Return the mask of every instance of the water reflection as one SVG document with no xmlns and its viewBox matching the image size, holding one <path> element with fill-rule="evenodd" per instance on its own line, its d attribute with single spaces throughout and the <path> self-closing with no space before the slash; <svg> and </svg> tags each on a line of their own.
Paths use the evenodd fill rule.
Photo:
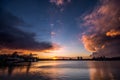
<svg viewBox="0 0 120 80">
<path fill-rule="evenodd" d="M 28 63 L 23 63 L 15 66 L 0 66 L 0 80 L 119 80 L 119 75 L 120 69 L 119 71 L 120 66 L 119 61 L 110 61 L 112 62 L 106 61 L 97 62 L 95 61 L 87 61 L 89 62 L 81 61 L 40 61 L 42 62 Z"/>
<path fill-rule="evenodd" d="M 11 76 L 17 73 L 27 72 L 25 73 L 28 74 L 30 69 L 31 63 L 32 62 L 27 62 L 29 63 L 24 63 L 15 65 L 11 65 L 7 66 L 9 65 L 5 66 L 0 66 L 0 72 L 1 70 L 0 74 L 4 73 L 5 74 L 9 76 Z"/>
<path fill-rule="evenodd" d="M 90 80 L 120 80 L 119 74 L 120 70 L 119 67 L 120 69 L 120 63 L 119 65 L 120 61 L 102 61 L 100 62 L 89 62 L 88 64 L 90 68 Z"/>
</svg>

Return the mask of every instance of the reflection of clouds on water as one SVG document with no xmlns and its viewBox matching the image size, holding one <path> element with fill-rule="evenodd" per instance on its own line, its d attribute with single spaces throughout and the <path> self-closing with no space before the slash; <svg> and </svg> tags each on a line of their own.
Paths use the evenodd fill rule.
<svg viewBox="0 0 120 80">
<path fill-rule="evenodd" d="M 27 65 L 23 66 L 25 65 L 15 66 L 9 66 L 5 67 L 5 65 L 2 69 L 0 66 L 0 80 L 65 80 L 61 78 L 65 78 L 67 76 L 63 76 L 59 78 L 60 73 L 59 75 L 60 72 L 61 74 L 61 71 L 59 72 L 60 71 L 55 68 L 51 68 L 53 67 L 52 66 L 56 66 L 54 64 L 52 65 L 51 66 L 52 67 L 47 67 L 48 66 L 41 68 L 43 67 L 39 68 L 41 67 L 35 67 L 33 62 L 33 65 L 31 65 L 31 63 L 27 63 Z M 44 63 L 43 65 L 45 65 Z"/>
<path fill-rule="evenodd" d="M 90 80 L 119 80 L 120 79 L 119 76 L 120 68 L 119 70 L 120 66 L 119 62 L 120 63 L 119 61 L 102 61 L 100 62 L 96 61 L 94 62 L 89 62 L 88 64 L 90 68 Z"/>
<path fill-rule="evenodd" d="M 119 71 L 120 73 L 119 67 L 120 69 L 119 61 L 101 61 L 102 62 L 96 61 L 87 61 L 89 62 L 83 61 L 39 61 L 41 62 L 30 63 L 26 63 L 22 65 L 17 66 L 1 67 L 0 68 L 0 80 L 119 80 Z"/>
<path fill-rule="evenodd" d="M 20 66 L 12 67 L 12 68 L 10 67 L 6 69 L 0 69 L 0 80 L 77 80 L 81 79 L 88 80 L 89 78 L 89 71 L 87 65 L 87 63 L 86 62 L 72 61 L 39 61 L 41 62 L 37 62 L 30 64 L 32 65 Z"/>
<path fill-rule="evenodd" d="M 38 70 L 32 67 L 31 62 L 29 63 L 27 63 L 14 66 L 12 65 L 8 66 L 4 66 L 0 67 L 0 80 L 50 80 L 49 77 L 43 76 L 42 73 L 39 73 L 37 72 Z"/>
<path fill-rule="evenodd" d="M 0 67 L 0 80 L 59 80 L 56 78 L 59 78 L 59 72 L 55 70 L 57 69 L 53 68 L 52 67 L 52 66 L 56 66 L 57 63 L 52 63 L 54 64 L 50 63 L 46 62 L 48 63 L 45 62 L 44 64 L 44 62 L 42 63 L 42 61 L 40 64 L 36 63 L 30 64 L 32 63 L 27 63 L 14 66 L 13 65 L 9 66 L 4 66 Z M 46 65 L 48 64 L 50 67 L 46 66 L 45 68 L 45 64 Z M 37 66 L 41 66 L 41 69 L 40 67 L 39 67 Z M 44 66 L 43 69 L 42 66 Z M 65 77 L 64 75 L 63 79 Z M 49 68 L 51 69 L 48 69 Z"/>
</svg>

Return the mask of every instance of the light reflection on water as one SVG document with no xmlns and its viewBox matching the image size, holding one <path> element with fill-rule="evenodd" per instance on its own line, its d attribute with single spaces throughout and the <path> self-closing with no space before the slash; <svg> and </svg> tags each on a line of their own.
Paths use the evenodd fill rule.
<svg viewBox="0 0 120 80">
<path fill-rule="evenodd" d="M 120 61 L 100 61 L 102 62 L 94 61 L 39 61 L 41 62 L 29 63 L 25 63 L 19 66 L 12 66 L 6 67 L 0 66 L 0 80 L 120 80 L 119 77 L 120 73 L 119 75 L 120 69 L 119 71 L 120 66 L 120 64 L 119 66 Z"/>
</svg>

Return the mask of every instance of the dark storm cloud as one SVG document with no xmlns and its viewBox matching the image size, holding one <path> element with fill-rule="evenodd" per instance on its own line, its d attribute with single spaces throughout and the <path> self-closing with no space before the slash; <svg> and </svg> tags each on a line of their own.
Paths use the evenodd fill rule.
<svg viewBox="0 0 120 80">
<path fill-rule="evenodd" d="M 49 49 L 53 49 L 53 47 L 52 43 L 48 42 L 37 42 L 34 37 L 36 36 L 34 35 L 36 34 L 32 33 L 25 32 L 19 29 L 18 26 L 21 26 L 25 24 L 25 22 L 12 14 L 0 8 L 0 50 L 4 49 L 17 50 L 17 49 L 20 50 L 18 49 L 22 50 L 26 50 L 39 51 Z"/>
<path fill-rule="evenodd" d="M 108 57 L 120 56 L 120 48 L 119 50 L 120 46 L 120 10 L 119 3 L 120 5 L 120 0 L 99 0 L 101 1 L 101 5 L 98 6 L 91 14 L 87 15 L 84 18 L 84 22 L 85 20 L 84 26 L 89 26 L 88 31 L 85 32 L 82 37 L 82 40 L 86 49 L 91 52 L 94 52 L 94 56 L 110 56 Z"/>
</svg>

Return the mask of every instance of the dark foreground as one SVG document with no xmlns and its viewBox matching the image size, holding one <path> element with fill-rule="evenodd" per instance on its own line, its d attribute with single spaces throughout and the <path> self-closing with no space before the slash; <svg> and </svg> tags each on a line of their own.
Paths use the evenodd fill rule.
<svg viewBox="0 0 120 80">
<path fill-rule="evenodd" d="M 70 60 L 72 61 L 46 61 L 32 62 L 34 63 L 28 62 L 20 63 L 17 65 L 9 65 L 4 66 L 0 65 L 0 80 L 120 80 L 119 74 L 120 70 L 120 61 L 74 61 Z"/>
</svg>

